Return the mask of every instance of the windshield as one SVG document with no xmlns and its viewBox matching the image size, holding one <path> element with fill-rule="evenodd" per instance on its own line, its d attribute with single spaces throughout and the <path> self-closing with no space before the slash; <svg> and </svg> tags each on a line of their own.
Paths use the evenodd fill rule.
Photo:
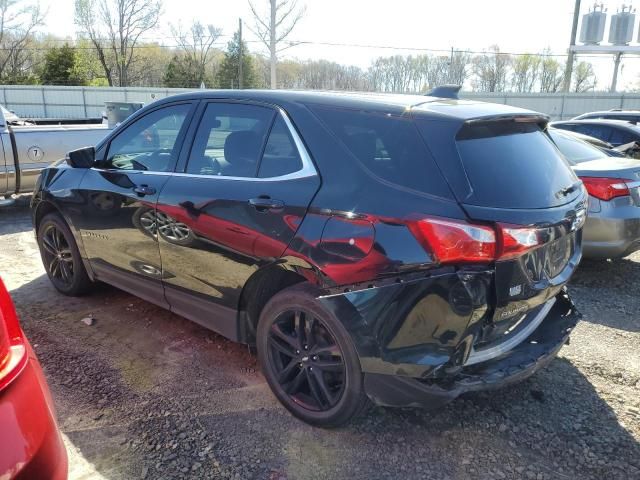
<svg viewBox="0 0 640 480">
<path fill-rule="evenodd" d="M 549 129 L 549 134 L 560 151 L 565 157 L 571 165 L 576 165 L 584 162 L 602 158 L 603 154 L 601 150 L 579 139 L 573 138 L 568 135 Z"/>
</svg>

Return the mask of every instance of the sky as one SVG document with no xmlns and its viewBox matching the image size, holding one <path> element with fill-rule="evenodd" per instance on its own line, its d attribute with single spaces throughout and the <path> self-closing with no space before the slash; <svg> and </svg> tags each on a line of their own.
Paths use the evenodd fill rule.
<svg viewBox="0 0 640 480">
<path fill-rule="evenodd" d="M 548 47 L 556 54 L 565 54 L 568 47 L 575 0 L 302 0 L 298 2 L 306 5 L 306 13 L 288 39 L 310 43 L 298 45 L 283 52 L 281 58 L 314 59 L 322 58 L 345 64 L 353 64 L 366 69 L 374 58 L 384 55 L 421 53 L 420 49 L 441 50 L 443 55 L 453 47 L 462 50 L 482 51 L 494 44 L 499 45 L 502 51 L 520 53 L 537 53 Z M 186 25 L 196 19 L 223 29 L 222 43 L 226 43 L 237 28 L 238 18 L 242 18 L 245 26 L 244 33 L 250 50 L 264 53 L 264 48 L 250 30 L 255 24 L 246 0 L 164 0 L 161 26 L 147 37 L 163 44 L 172 44 L 169 25 L 181 22 Z M 73 0 L 41 0 L 41 5 L 48 9 L 46 30 L 60 36 L 76 36 L 73 21 Z M 623 56 L 619 87 L 628 88 L 640 83 L 640 56 Z M 613 69 L 612 56 L 584 57 L 595 64 L 599 90 L 609 86 Z M 623 1 L 603 0 L 611 14 L 619 8 Z M 254 0 L 256 7 L 268 7 L 268 0 Z M 583 0 L 581 13 L 586 13 L 592 2 Z M 634 41 L 638 36 L 637 20 Z"/>
</svg>

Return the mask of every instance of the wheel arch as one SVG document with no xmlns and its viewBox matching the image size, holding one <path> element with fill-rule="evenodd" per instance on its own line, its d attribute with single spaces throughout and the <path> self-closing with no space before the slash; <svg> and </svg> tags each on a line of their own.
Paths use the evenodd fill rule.
<svg viewBox="0 0 640 480">
<path fill-rule="evenodd" d="M 238 322 L 239 342 L 250 344 L 255 343 L 258 320 L 265 305 L 274 295 L 291 286 L 309 281 L 308 276 L 300 273 L 285 262 L 283 263 L 275 263 L 264 266 L 252 274 L 243 287 L 238 304 Z"/>
<path fill-rule="evenodd" d="M 89 262 L 88 261 L 81 235 L 79 230 L 75 226 L 68 216 L 64 214 L 63 210 L 51 200 L 43 199 L 35 205 L 33 215 L 33 222 L 35 233 L 37 234 L 42 219 L 47 215 L 53 213 L 57 213 L 68 226 L 73 236 L 89 278 L 93 281 L 95 279 L 93 271 Z"/>
</svg>

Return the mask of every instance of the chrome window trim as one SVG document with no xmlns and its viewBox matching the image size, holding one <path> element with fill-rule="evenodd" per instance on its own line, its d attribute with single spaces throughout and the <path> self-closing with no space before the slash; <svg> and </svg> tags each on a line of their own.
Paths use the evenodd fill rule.
<svg viewBox="0 0 640 480">
<path fill-rule="evenodd" d="M 294 172 L 288 174 L 275 177 L 262 178 L 256 177 L 241 177 L 217 175 L 199 174 L 195 174 L 183 172 L 161 172 L 141 170 L 103 169 L 92 167 L 92 170 L 103 171 L 108 171 L 128 173 L 139 173 L 149 175 L 169 175 L 179 177 L 204 178 L 210 179 L 259 182 L 263 182 L 284 181 L 312 177 L 318 175 L 310 155 L 300 136 L 285 111 L 281 107 L 276 107 L 278 114 L 282 117 L 293 140 L 302 162 L 302 168 Z"/>
</svg>

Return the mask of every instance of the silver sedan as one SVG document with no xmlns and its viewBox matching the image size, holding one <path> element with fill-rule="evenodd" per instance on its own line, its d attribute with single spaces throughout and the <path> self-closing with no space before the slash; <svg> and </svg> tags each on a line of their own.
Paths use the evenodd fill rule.
<svg viewBox="0 0 640 480">
<path fill-rule="evenodd" d="M 599 149 L 568 132 L 550 128 L 548 132 L 560 151 L 571 165 L 576 174 L 583 182 L 589 194 L 589 208 L 583 236 L 583 255 L 589 258 L 617 258 L 626 256 L 640 249 L 640 161 L 635 159 L 608 157 Z"/>
</svg>

